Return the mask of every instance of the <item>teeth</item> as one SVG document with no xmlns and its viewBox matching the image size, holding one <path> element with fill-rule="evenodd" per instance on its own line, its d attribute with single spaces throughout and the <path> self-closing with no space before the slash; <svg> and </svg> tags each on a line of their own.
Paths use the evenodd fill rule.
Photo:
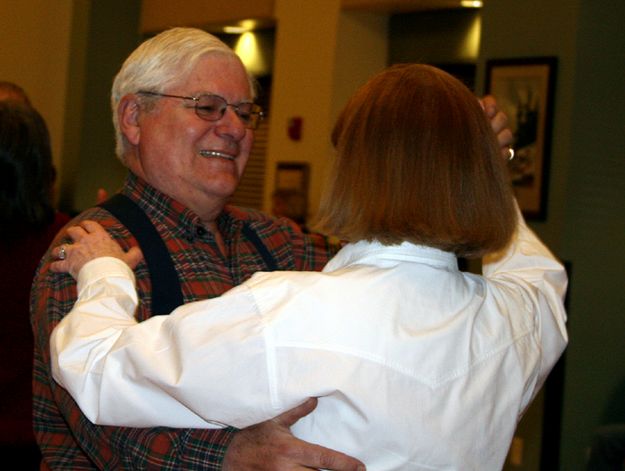
<svg viewBox="0 0 625 471">
<path fill-rule="evenodd" d="M 222 153 L 222 152 L 207 150 L 200 150 L 199 153 L 201 156 L 209 158 L 221 158 L 232 161 L 234 160 L 234 157 L 228 154 Z"/>
</svg>

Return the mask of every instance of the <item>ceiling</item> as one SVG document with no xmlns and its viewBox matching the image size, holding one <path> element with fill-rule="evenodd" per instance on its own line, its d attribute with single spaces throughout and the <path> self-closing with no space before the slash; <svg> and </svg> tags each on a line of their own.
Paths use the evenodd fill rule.
<svg viewBox="0 0 625 471">
<path fill-rule="evenodd" d="M 412 12 L 429 10 L 458 8 L 460 7 L 460 0 L 342 0 L 343 9 L 350 10 L 382 11 L 391 13 L 406 12 Z"/>
</svg>

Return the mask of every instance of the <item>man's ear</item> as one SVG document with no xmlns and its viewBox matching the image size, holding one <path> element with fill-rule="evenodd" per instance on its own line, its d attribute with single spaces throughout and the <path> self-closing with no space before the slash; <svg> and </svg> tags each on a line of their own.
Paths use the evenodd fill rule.
<svg viewBox="0 0 625 471">
<path fill-rule="evenodd" d="M 133 94 L 128 94 L 121 98 L 117 111 L 120 128 L 120 130 L 130 144 L 134 145 L 138 145 L 140 138 L 140 130 L 139 121 L 140 105 L 138 97 Z"/>
</svg>

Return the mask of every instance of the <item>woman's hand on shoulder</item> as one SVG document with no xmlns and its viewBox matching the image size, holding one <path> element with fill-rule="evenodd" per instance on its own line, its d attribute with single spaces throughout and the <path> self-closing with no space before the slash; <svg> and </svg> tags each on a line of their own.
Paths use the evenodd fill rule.
<svg viewBox="0 0 625 471">
<path fill-rule="evenodd" d="M 105 229 L 96 221 L 84 220 L 78 225 L 67 228 L 67 234 L 73 243 L 65 244 L 53 248 L 51 252 L 55 260 L 50 267 L 51 271 L 69 273 L 76 279 L 81 268 L 89 261 L 102 257 L 115 257 L 126 263 L 133 270 L 144 257 L 139 247 L 132 247 L 128 252 L 124 251 L 118 243 L 114 241 Z"/>
</svg>

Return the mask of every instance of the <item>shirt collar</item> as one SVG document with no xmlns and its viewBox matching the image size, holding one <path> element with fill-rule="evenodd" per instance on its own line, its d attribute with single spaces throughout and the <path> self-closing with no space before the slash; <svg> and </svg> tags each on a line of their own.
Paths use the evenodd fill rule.
<svg viewBox="0 0 625 471">
<path fill-rule="evenodd" d="M 150 219 L 163 223 L 167 226 L 175 233 L 186 238 L 193 237 L 197 234 L 197 228 L 203 226 L 201 220 L 197 214 L 185 206 L 154 187 L 138 176 L 130 171 L 121 192 L 133 200 L 149 215 Z"/>
<path fill-rule="evenodd" d="M 134 201 L 154 220 L 162 222 L 168 226 L 174 232 L 188 240 L 194 240 L 199 234 L 200 229 L 204 227 L 200 217 L 193 211 L 154 187 L 132 172 L 128 173 L 122 192 Z M 250 214 L 234 206 L 227 205 L 217 219 L 218 228 L 224 236 L 231 235 L 239 231 L 242 224 L 251 221 Z"/>
<path fill-rule="evenodd" d="M 384 245 L 377 241 L 358 241 L 360 242 L 346 244 L 325 267 L 324 271 L 332 271 L 352 265 L 359 264 L 368 264 L 377 266 L 386 265 L 392 265 L 402 261 L 426 264 L 454 270 L 458 270 L 458 263 L 455 254 L 438 249 L 406 242 L 396 245 Z"/>
</svg>

